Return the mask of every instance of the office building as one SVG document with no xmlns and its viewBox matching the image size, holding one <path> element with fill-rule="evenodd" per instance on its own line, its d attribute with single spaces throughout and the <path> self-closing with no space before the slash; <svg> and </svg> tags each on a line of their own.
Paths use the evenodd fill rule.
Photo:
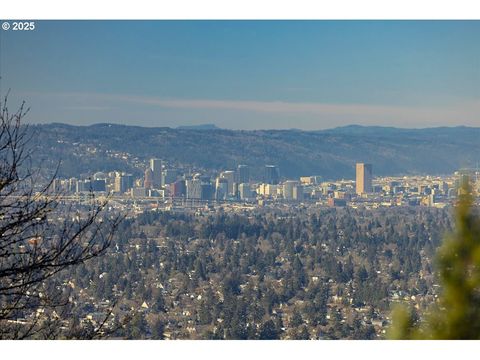
<svg viewBox="0 0 480 360">
<path fill-rule="evenodd" d="M 235 173 L 234 171 L 226 170 L 228 171 L 223 171 L 220 175 L 220 177 L 227 180 L 228 184 L 228 195 L 234 195 L 234 187 L 235 177 Z"/>
<path fill-rule="evenodd" d="M 91 191 L 96 192 L 105 192 L 106 190 L 106 183 L 105 179 L 93 179 L 95 180 L 91 180 L 90 183 Z"/>
<path fill-rule="evenodd" d="M 185 180 L 181 179 L 176 181 L 173 183 L 173 196 L 176 197 L 184 197 L 186 194 L 186 184 Z"/>
<path fill-rule="evenodd" d="M 147 189 L 144 187 L 137 187 L 131 189 L 131 196 L 135 198 L 139 198 L 146 197 L 147 193 Z"/>
<path fill-rule="evenodd" d="M 268 184 L 277 185 L 279 182 L 279 178 L 280 178 L 279 174 L 279 170 L 278 166 L 272 165 L 265 165 L 264 174 L 264 182 Z"/>
<path fill-rule="evenodd" d="M 242 200 L 248 200 L 252 198 L 253 196 L 252 192 L 250 188 L 250 185 L 246 183 L 240 183 L 238 186 L 239 198 Z"/>
<path fill-rule="evenodd" d="M 163 171 L 163 177 L 162 184 L 164 185 L 173 183 L 176 181 L 178 173 L 176 169 L 166 169 L 164 170 Z"/>
<path fill-rule="evenodd" d="M 312 176 L 304 176 L 300 177 L 300 182 L 305 185 L 310 185 L 314 184 L 314 177 Z"/>
<path fill-rule="evenodd" d="M 372 193 L 373 189 L 372 188 L 372 164 L 358 163 L 356 165 L 356 194 L 360 195 L 368 193 Z"/>
<path fill-rule="evenodd" d="M 209 183 L 201 183 L 201 194 L 200 196 L 201 200 L 213 200 L 213 199 L 215 195 L 215 191 L 213 185 Z"/>
<path fill-rule="evenodd" d="M 186 180 L 186 195 L 187 199 L 201 199 L 202 195 L 202 189 L 201 184 L 202 186 L 201 180 L 197 178 L 193 178 L 195 179 L 190 179 Z"/>
<path fill-rule="evenodd" d="M 115 177 L 114 186 L 114 191 L 118 193 L 122 193 L 126 191 L 124 190 L 126 189 L 122 188 L 122 175 L 118 175 Z"/>
<path fill-rule="evenodd" d="M 328 206 L 331 207 L 344 207 L 347 205 L 347 201 L 345 199 L 329 198 L 328 199 Z"/>
<path fill-rule="evenodd" d="M 122 193 L 122 194 L 130 190 L 133 186 L 133 176 L 130 174 L 117 174 L 114 185 L 114 191 L 118 193 Z"/>
<path fill-rule="evenodd" d="M 68 180 L 68 184 L 67 186 L 68 192 L 73 193 L 76 191 L 77 179 L 75 178 L 71 178 Z"/>
<path fill-rule="evenodd" d="M 288 180 L 283 183 L 283 195 L 286 200 L 293 200 L 293 195 L 294 189 L 297 185 L 298 184 L 297 181 L 289 180 Z"/>
<path fill-rule="evenodd" d="M 276 197 L 279 188 L 281 188 L 282 187 L 278 185 L 266 184 L 260 184 L 258 188 L 257 189 L 258 194 L 268 197 Z"/>
<path fill-rule="evenodd" d="M 293 200 L 298 201 L 302 201 L 304 198 L 303 186 L 298 184 L 293 188 L 293 194 L 292 192 L 293 197 Z"/>
<path fill-rule="evenodd" d="M 59 193 L 65 191 L 64 187 L 63 182 L 61 179 L 54 179 L 51 187 L 53 192 L 55 193 Z"/>
<path fill-rule="evenodd" d="M 85 191 L 85 187 L 84 182 L 83 180 L 78 180 L 76 186 L 76 193 L 80 193 Z"/>
<path fill-rule="evenodd" d="M 224 178 L 220 178 L 220 177 L 216 179 L 216 193 L 215 198 L 218 200 L 223 200 L 227 199 L 228 193 L 228 180 Z"/>
<path fill-rule="evenodd" d="M 249 183 L 250 179 L 249 168 L 247 165 L 238 165 L 237 170 L 237 177 L 236 181 L 238 184 L 245 183 Z"/>
<path fill-rule="evenodd" d="M 152 171 L 152 186 L 157 189 L 159 189 L 163 187 L 162 177 L 162 173 L 163 161 L 160 159 L 151 159 L 150 162 L 150 168 Z"/>
</svg>

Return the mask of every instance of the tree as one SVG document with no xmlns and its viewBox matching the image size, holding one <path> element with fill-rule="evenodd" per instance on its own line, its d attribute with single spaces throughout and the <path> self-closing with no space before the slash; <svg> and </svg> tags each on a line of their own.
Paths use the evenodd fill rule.
<svg viewBox="0 0 480 360">
<path fill-rule="evenodd" d="M 392 314 L 393 323 L 389 333 L 391 339 L 480 339 L 480 219 L 477 208 L 473 207 L 473 199 L 469 184 L 464 184 L 456 210 L 457 225 L 454 233 L 446 237 L 442 245 L 438 250 L 436 254 L 438 274 L 442 289 L 439 299 L 439 303 L 431 307 L 423 322 L 418 321 L 413 311 L 404 307 L 397 307 Z"/>
<path fill-rule="evenodd" d="M 145 339 L 148 329 L 148 324 L 145 318 L 145 315 L 141 312 L 137 312 L 133 317 L 131 321 L 127 326 L 126 331 L 126 335 L 127 339 Z M 156 335 L 159 335 L 158 331 Z M 155 324 L 156 326 L 159 324 Z"/>
<path fill-rule="evenodd" d="M 298 340 L 309 340 L 310 338 L 310 334 L 307 327 L 304 325 L 303 324 L 301 332 L 299 333 L 297 338 L 295 339 Z"/>
<path fill-rule="evenodd" d="M 263 323 L 260 327 L 259 338 L 261 340 L 272 340 L 279 339 L 279 333 L 277 329 L 273 320 L 267 320 L 267 321 Z"/>
<path fill-rule="evenodd" d="M 299 311 L 295 308 L 294 309 L 292 315 L 292 317 L 290 321 L 290 325 L 293 327 L 297 327 L 303 324 L 303 320 L 301 315 Z"/>
<path fill-rule="evenodd" d="M 109 246 L 120 218 L 106 213 L 107 200 L 100 201 L 91 196 L 87 204 L 75 209 L 64 200 L 61 195 L 50 191 L 56 175 L 48 177 L 39 170 L 34 169 L 32 163 L 32 132 L 21 122 L 28 112 L 23 103 L 17 112 L 10 113 L 7 106 L 8 93 L 4 100 L 0 99 L 0 338 L 13 339 L 28 338 L 40 333 L 44 329 L 50 328 L 51 314 L 53 310 L 68 303 L 65 292 L 54 290 L 59 287 L 52 286 L 58 273 L 103 254 Z"/>
<path fill-rule="evenodd" d="M 165 300 L 161 291 L 158 291 L 156 295 L 155 302 L 154 300 L 153 306 L 153 310 L 155 310 L 157 312 L 166 312 L 166 307 Z"/>
<path fill-rule="evenodd" d="M 157 319 L 154 323 L 152 329 L 152 339 L 159 340 L 163 340 L 164 338 L 165 324 L 161 319 Z"/>
</svg>

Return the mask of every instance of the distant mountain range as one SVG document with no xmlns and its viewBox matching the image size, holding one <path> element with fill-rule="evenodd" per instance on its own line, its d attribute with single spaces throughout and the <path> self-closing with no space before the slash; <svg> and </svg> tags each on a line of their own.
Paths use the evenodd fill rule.
<svg viewBox="0 0 480 360">
<path fill-rule="evenodd" d="M 220 128 L 213 124 L 201 124 L 199 125 L 188 125 L 178 126 L 177 129 L 198 130 L 209 130 L 220 129 Z"/>
<path fill-rule="evenodd" d="M 264 164 L 277 164 L 280 168 L 281 175 L 290 178 L 306 175 L 321 175 L 325 179 L 354 178 L 354 162 L 368 162 L 373 164 L 374 175 L 426 174 L 447 174 L 463 167 L 475 167 L 480 161 L 480 128 L 462 127 L 445 127 L 421 129 L 403 129 L 388 127 L 368 127 L 355 125 L 319 131 L 285 130 L 256 130 L 252 131 L 219 129 L 214 125 L 172 128 L 152 128 L 111 124 L 99 124 L 88 126 L 75 126 L 55 123 L 43 125 L 33 125 L 29 128 L 36 133 L 36 156 L 51 167 L 62 158 L 60 175 L 67 177 L 84 173 L 117 169 L 138 172 L 140 168 L 134 164 L 155 157 L 163 158 L 172 163 L 186 164 L 207 169 L 233 169 L 239 164 L 251 165 L 253 175 L 260 176 Z M 120 151 L 130 156 L 119 156 Z"/>
</svg>

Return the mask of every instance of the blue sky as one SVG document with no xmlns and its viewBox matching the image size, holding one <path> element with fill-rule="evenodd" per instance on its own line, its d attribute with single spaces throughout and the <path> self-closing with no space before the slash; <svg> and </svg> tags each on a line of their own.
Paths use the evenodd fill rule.
<svg viewBox="0 0 480 360">
<path fill-rule="evenodd" d="M 3 92 L 10 87 L 12 106 L 24 98 L 32 108 L 27 121 L 38 123 L 55 122 L 82 124 L 109 122 L 149 126 L 172 126 L 213 123 L 220 127 L 239 129 L 287 128 L 320 129 L 353 124 L 414 127 L 453 126 L 459 125 L 480 126 L 480 21 L 97 21 L 38 21 L 34 32 L 2 31 L 0 52 Z"/>
</svg>

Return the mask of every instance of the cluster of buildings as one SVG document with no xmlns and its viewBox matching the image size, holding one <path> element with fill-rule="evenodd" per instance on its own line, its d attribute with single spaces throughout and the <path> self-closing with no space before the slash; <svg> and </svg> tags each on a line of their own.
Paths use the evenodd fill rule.
<svg viewBox="0 0 480 360">
<path fill-rule="evenodd" d="M 471 185 L 472 191 L 476 197 L 480 196 L 480 169 L 462 169 L 449 176 L 429 176 L 373 177 L 373 168 L 372 164 L 356 163 L 356 177 L 355 182 L 342 180 L 328 184 L 326 191 L 328 195 L 327 204 L 331 206 L 349 206 L 353 207 L 364 206 L 368 207 L 391 206 L 417 206 L 444 207 L 454 202 L 464 189 L 463 185 L 467 182 Z"/>
<path fill-rule="evenodd" d="M 226 170 L 221 172 L 215 177 L 200 173 L 181 174 L 177 169 L 167 167 L 164 161 L 160 159 L 150 159 L 149 165 L 145 170 L 143 178 L 134 178 L 132 174 L 115 171 L 107 173 L 99 172 L 85 179 L 55 179 L 52 185 L 52 189 L 55 193 L 74 194 L 79 194 L 91 192 L 99 192 L 112 193 L 119 196 L 130 196 L 134 198 L 175 198 L 193 200 L 215 201 L 255 200 L 256 193 L 252 186 L 249 165 L 238 165 L 235 170 Z M 265 185 L 277 186 L 280 182 L 280 175 L 278 167 L 273 165 L 266 165 L 264 171 L 264 179 Z M 297 191 L 295 187 L 290 186 L 288 192 Z"/>
<path fill-rule="evenodd" d="M 170 167 L 161 159 L 150 159 L 149 165 L 144 172 L 143 178 L 135 178 L 130 174 L 115 171 L 107 173 L 99 172 L 86 179 L 56 179 L 53 184 L 53 191 L 68 194 L 81 194 L 86 192 L 113 193 L 115 197 L 133 199 L 161 199 L 179 202 L 185 206 L 194 204 L 240 202 L 262 205 L 277 203 L 314 203 L 327 206 L 413 206 L 418 205 L 442 207 L 453 201 L 467 180 L 474 185 L 474 190 L 480 194 L 480 172 L 475 169 L 463 169 L 447 177 L 414 176 L 374 178 L 372 164 L 356 163 L 356 180 L 323 181 L 321 176 L 303 176 L 297 179 L 281 179 L 278 166 L 265 164 L 261 181 L 251 179 L 249 166 L 241 164 L 234 170 L 225 170 L 215 174 L 193 173 L 183 173 L 177 169 Z"/>
</svg>

